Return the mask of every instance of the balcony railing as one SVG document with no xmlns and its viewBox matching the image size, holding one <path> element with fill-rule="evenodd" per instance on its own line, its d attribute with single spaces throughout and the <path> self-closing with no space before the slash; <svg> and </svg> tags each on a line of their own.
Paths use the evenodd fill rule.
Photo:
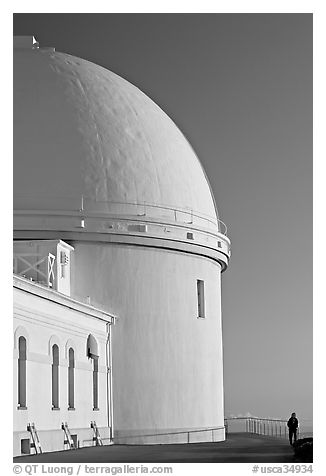
<svg viewBox="0 0 326 476">
<path fill-rule="evenodd" d="M 223 221 L 218 218 L 204 214 L 190 208 L 182 208 L 165 205 L 160 205 L 144 202 L 139 203 L 135 202 L 126 202 L 94 200 L 83 196 L 79 198 L 67 197 L 53 197 L 21 196 L 15 193 L 14 205 L 14 209 L 17 213 L 22 212 L 27 212 L 41 215 L 48 211 L 52 214 L 58 214 L 85 217 L 94 217 L 96 216 L 105 218 L 114 217 L 136 217 L 155 220 L 164 219 L 175 224 L 194 225 L 218 232 L 227 236 L 227 227 Z"/>
<path fill-rule="evenodd" d="M 14 252 L 13 261 L 13 270 L 14 274 L 21 276 L 44 285 L 50 288 L 53 288 L 55 284 L 55 270 L 54 266 L 56 257 L 50 253 L 43 255 L 32 253 L 18 253 Z"/>
</svg>

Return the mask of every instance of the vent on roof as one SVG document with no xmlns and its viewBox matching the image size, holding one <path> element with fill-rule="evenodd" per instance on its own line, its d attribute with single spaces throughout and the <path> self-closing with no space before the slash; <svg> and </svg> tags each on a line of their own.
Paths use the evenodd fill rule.
<svg viewBox="0 0 326 476">
<path fill-rule="evenodd" d="M 68 265 L 69 263 L 69 255 L 63 251 L 61 251 L 60 254 L 60 264 L 63 265 Z"/>
</svg>

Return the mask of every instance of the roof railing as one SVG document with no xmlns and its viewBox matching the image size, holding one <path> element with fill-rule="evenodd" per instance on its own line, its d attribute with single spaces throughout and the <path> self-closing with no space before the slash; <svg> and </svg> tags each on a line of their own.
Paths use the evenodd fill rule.
<svg viewBox="0 0 326 476">
<path fill-rule="evenodd" d="M 54 288 L 55 282 L 55 261 L 56 257 L 50 253 L 43 255 L 35 253 L 20 253 L 14 251 L 13 258 L 13 270 L 14 274 L 21 276 L 25 278 L 36 282 L 39 281 L 43 283 L 50 288 Z"/>
<path fill-rule="evenodd" d="M 47 210 L 46 205 L 47 199 L 51 205 L 51 211 L 77 213 L 84 217 L 93 214 L 100 214 L 107 217 L 117 214 L 132 216 L 152 218 L 161 218 L 165 213 L 165 218 L 176 223 L 181 223 L 190 225 L 195 224 L 199 225 L 201 223 L 210 229 L 217 229 L 219 233 L 227 236 L 227 226 L 222 220 L 189 208 L 175 207 L 169 205 L 149 203 L 145 201 L 139 202 L 130 202 L 98 200 L 91 199 L 82 195 L 78 198 L 72 197 L 55 197 L 47 196 L 45 200 L 44 197 L 34 195 L 30 196 L 15 194 L 14 205 L 14 210 L 26 211 L 30 211 L 34 210 L 40 213 Z"/>
</svg>

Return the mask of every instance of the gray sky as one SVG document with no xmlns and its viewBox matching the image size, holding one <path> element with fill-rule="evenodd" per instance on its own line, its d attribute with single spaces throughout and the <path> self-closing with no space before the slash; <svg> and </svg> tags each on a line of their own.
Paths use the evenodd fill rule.
<svg viewBox="0 0 326 476">
<path fill-rule="evenodd" d="M 133 83 L 148 95 L 175 121 L 195 149 L 210 179 L 222 220 L 227 223 L 232 244 L 232 256 L 229 268 L 223 275 L 222 292 L 224 353 L 225 415 L 250 413 L 263 417 L 288 417 L 293 410 L 302 418 L 312 418 L 312 14 L 14 14 L 14 34 L 34 34 L 42 46 L 55 46 L 57 50 L 84 58 L 106 67 Z"/>
</svg>

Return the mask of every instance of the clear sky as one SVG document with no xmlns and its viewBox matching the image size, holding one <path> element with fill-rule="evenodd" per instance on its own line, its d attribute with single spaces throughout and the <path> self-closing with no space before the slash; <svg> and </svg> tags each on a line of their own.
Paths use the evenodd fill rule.
<svg viewBox="0 0 326 476">
<path fill-rule="evenodd" d="M 155 101 L 176 123 L 194 147 L 209 177 L 222 220 L 227 223 L 232 244 L 232 256 L 229 268 L 223 275 L 222 291 L 224 357 L 225 413 L 237 415 L 249 412 L 256 416 L 282 418 L 295 411 L 301 419 L 312 419 L 312 14 L 14 14 L 14 34 L 35 35 L 42 46 L 55 46 L 57 50 L 84 58 L 108 68 L 136 85 Z"/>
</svg>

